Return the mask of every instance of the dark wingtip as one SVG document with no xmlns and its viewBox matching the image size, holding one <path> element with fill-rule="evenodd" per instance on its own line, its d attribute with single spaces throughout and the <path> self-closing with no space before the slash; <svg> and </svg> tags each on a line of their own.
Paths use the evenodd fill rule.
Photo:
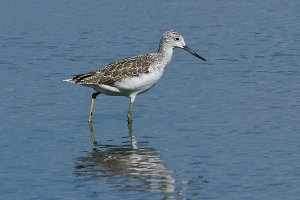
<svg viewBox="0 0 300 200">
<path fill-rule="evenodd" d="M 74 75 L 73 79 L 71 80 L 74 81 L 74 83 L 79 83 L 84 79 L 93 75 L 95 72 L 89 72 L 91 73 L 82 74 Z"/>
</svg>

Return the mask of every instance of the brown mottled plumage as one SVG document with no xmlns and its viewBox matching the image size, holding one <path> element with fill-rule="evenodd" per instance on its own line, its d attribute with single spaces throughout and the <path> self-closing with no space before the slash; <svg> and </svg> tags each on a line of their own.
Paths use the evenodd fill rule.
<svg viewBox="0 0 300 200">
<path fill-rule="evenodd" d="M 156 56 L 152 54 L 147 54 L 139 56 L 138 56 L 117 61 L 116 61 L 97 71 L 84 74 L 77 75 L 71 80 L 78 84 L 102 84 L 112 86 L 117 82 L 124 78 L 129 77 L 135 77 L 141 74 L 149 73 L 149 68 L 153 63 L 157 61 L 157 56 Z"/>
</svg>

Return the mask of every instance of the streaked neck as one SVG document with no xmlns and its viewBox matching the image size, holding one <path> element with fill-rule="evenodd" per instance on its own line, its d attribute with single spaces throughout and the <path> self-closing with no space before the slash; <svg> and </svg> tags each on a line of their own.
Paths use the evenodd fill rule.
<svg viewBox="0 0 300 200">
<path fill-rule="evenodd" d="M 165 45 L 161 43 L 159 47 L 158 53 L 162 58 L 162 60 L 166 65 L 170 63 L 172 58 L 173 52 L 173 47 L 168 45 Z"/>
</svg>

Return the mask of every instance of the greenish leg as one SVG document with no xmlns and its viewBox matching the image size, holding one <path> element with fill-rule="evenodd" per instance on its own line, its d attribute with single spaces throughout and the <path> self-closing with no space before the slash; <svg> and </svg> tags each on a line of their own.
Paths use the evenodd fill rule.
<svg viewBox="0 0 300 200">
<path fill-rule="evenodd" d="M 131 97 L 130 96 L 130 101 L 128 113 L 127 118 L 128 116 L 128 124 L 132 124 L 133 119 L 132 118 L 133 103 L 135 99 L 135 96 Z"/>
<path fill-rule="evenodd" d="M 136 139 L 135 141 L 135 136 L 133 134 L 132 127 L 132 123 L 128 123 L 128 128 L 129 136 L 131 140 L 131 145 L 132 149 L 138 149 Z"/>
<path fill-rule="evenodd" d="M 128 115 L 128 124 L 132 124 L 133 119 L 132 121 L 132 114 L 133 104 L 134 103 L 130 102 L 128 113 L 127 117 Z"/>
<path fill-rule="evenodd" d="M 93 126 L 91 121 L 88 122 L 89 126 L 90 132 L 93 148 L 93 150 L 96 150 L 97 145 L 97 141 L 96 141 L 94 133 Z"/>
<path fill-rule="evenodd" d="M 92 99 L 90 109 L 89 115 L 88 122 L 91 122 L 92 121 L 92 117 L 94 108 L 94 105 L 96 98 L 100 93 L 101 92 L 96 92 L 92 94 Z"/>
</svg>

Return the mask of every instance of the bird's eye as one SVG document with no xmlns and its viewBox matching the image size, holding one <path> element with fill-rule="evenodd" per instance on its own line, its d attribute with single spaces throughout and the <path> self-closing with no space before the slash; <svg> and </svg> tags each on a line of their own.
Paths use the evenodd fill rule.
<svg viewBox="0 0 300 200">
<path fill-rule="evenodd" d="M 179 41 L 179 38 L 177 37 L 174 39 L 177 41 Z"/>
</svg>

